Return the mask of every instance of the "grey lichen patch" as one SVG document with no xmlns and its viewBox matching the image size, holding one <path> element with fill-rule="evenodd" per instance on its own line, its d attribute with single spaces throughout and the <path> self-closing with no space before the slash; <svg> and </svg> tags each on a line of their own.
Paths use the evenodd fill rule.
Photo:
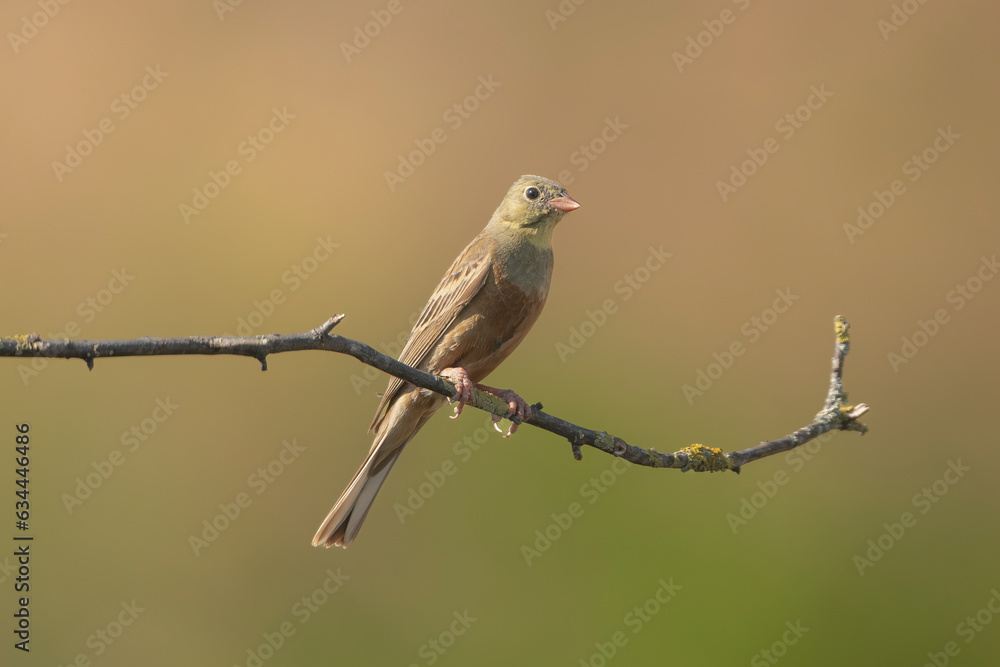
<svg viewBox="0 0 1000 667">
<path fill-rule="evenodd" d="M 487 392 L 475 389 L 475 406 L 482 409 L 485 409 L 493 414 L 503 417 L 507 415 L 510 410 L 508 403 L 499 397 Z"/>
<path fill-rule="evenodd" d="M 648 450 L 650 455 L 651 467 L 657 468 L 658 467 L 663 467 L 663 460 L 659 452 L 655 448 L 651 447 Z"/>
<path fill-rule="evenodd" d="M 597 436 L 595 442 L 595 446 L 603 451 L 610 453 L 615 453 L 617 439 L 613 436 L 610 435 L 606 432 L 602 431 L 597 433 Z"/>
</svg>

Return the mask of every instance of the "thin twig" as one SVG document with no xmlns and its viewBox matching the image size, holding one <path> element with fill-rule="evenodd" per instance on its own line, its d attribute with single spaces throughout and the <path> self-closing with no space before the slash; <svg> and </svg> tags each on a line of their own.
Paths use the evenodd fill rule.
<svg viewBox="0 0 1000 667">
<path fill-rule="evenodd" d="M 36 333 L 0 339 L 0 357 L 82 358 L 92 370 L 94 360 L 119 357 L 198 354 L 209 355 L 227 354 L 254 357 L 267 370 L 266 356 L 277 353 L 307 350 L 322 350 L 350 355 L 362 362 L 418 386 L 449 397 L 455 395 L 455 387 L 450 381 L 411 367 L 381 353 L 366 344 L 329 333 L 345 316 L 337 315 L 309 332 L 287 335 L 273 334 L 254 337 L 226 337 L 206 336 L 117 340 L 42 340 Z M 695 444 L 670 454 L 631 445 L 619 437 L 580 426 L 543 412 L 541 402 L 533 406 L 532 416 L 526 423 L 566 438 L 576 459 L 582 458 L 581 445 L 587 445 L 638 465 L 700 471 L 739 470 L 745 464 L 795 448 L 833 429 L 867 432 L 867 427 L 856 420 L 870 410 L 865 404 L 847 405 L 842 379 L 844 359 L 849 350 L 848 323 L 841 315 L 835 318 L 836 339 L 829 389 L 823 408 L 811 423 L 777 440 L 767 441 L 739 451 L 725 453 L 720 449 Z M 489 393 L 476 389 L 473 407 L 504 417 L 509 410 L 507 402 Z"/>
</svg>

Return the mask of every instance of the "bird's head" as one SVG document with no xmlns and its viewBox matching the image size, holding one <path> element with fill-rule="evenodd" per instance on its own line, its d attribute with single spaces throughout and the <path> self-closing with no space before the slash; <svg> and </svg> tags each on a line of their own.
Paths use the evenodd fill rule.
<svg viewBox="0 0 1000 667">
<path fill-rule="evenodd" d="M 527 235 L 534 245 L 550 246 L 552 229 L 564 214 L 579 208 L 580 204 L 571 198 L 560 184 L 540 176 L 523 175 L 513 184 L 491 219 L 491 223 L 499 226 L 503 231 L 519 235 Z"/>
</svg>

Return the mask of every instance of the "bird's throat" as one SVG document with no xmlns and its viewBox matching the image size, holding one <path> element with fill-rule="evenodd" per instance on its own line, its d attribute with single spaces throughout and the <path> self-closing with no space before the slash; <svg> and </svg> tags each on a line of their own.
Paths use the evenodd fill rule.
<svg viewBox="0 0 1000 667">
<path fill-rule="evenodd" d="M 550 249 L 552 245 L 552 234 L 555 224 L 548 220 L 544 220 L 534 226 L 518 228 L 515 233 L 520 234 L 533 246 L 540 249 Z"/>
</svg>

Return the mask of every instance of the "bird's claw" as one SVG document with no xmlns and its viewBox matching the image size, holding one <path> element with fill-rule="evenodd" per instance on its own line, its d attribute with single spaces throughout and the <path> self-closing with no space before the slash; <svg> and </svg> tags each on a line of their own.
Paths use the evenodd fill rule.
<svg viewBox="0 0 1000 667">
<path fill-rule="evenodd" d="M 502 435 L 503 438 L 507 438 L 513 435 L 518 430 L 519 422 L 511 420 L 511 424 L 506 434 L 501 427 L 500 423 L 503 418 L 495 414 L 491 416 L 495 430 Z"/>
<path fill-rule="evenodd" d="M 506 438 L 514 434 L 521 423 L 531 418 L 532 414 L 531 408 L 524 399 L 510 389 L 499 389 L 483 385 L 473 385 L 466 370 L 460 367 L 445 368 L 440 372 L 440 376 L 452 382 L 456 389 L 455 395 L 450 399 L 450 403 L 458 403 L 454 408 L 453 420 L 461 415 L 464 405 L 473 403 L 475 388 L 491 393 L 507 403 L 508 411 L 504 416 L 492 415 L 493 427 Z M 505 435 L 498 423 L 505 417 L 512 423 Z"/>
<path fill-rule="evenodd" d="M 456 393 L 449 401 L 449 403 L 459 402 L 454 411 L 454 415 L 450 418 L 454 419 L 459 417 L 465 404 L 471 404 L 474 399 L 474 386 L 465 369 L 460 367 L 446 368 L 440 372 L 440 376 L 446 378 L 454 384 L 456 389 Z"/>
<path fill-rule="evenodd" d="M 522 422 L 531 418 L 532 414 L 531 407 L 517 394 L 511 390 L 501 390 L 491 387 L 479 385 L 478 388 L 489 392 L 497 396 L 508 403 L 509 410 L 505 416 L 511 421 L 511 425 L 505 435 L 498 423 L 504 418 L 496 414 L 491 416 L 496 430 L 502 434 L 504 438 L 508 438 L 515 433 Z"/>
</svg>

